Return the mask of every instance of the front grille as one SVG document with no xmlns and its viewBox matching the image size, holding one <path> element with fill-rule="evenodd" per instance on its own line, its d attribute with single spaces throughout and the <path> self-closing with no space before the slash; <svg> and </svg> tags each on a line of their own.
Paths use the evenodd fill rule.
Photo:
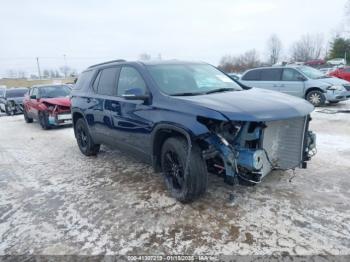
<svg viewBox="0 0 350 262">
<path fill-rule="evenodd" d="M 303 158 L 303 145 L 305 129 L 306 120 L 305 116 L 300 118 L 295 118 L 286 120 L 272 121 L 264 123 L 268 126 L 264 129 L 263 140 L 263 148 L 265 149 L 273 168 L 282 169 L 289 169 L 294 168 L 299 166 Z"/>
</svg>

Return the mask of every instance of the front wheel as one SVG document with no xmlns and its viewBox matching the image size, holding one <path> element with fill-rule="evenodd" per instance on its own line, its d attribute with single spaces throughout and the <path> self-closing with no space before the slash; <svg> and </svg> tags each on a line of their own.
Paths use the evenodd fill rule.
<svg viewBox="0 0 350 262">
<path fill-rule="evenodd" d="M 27 112 L 25 108 L 23 110 L 24 119 L 26 123 L 32 123 L 33 121 L 33 119 L 29 117 Z"/>
<path fill-rule="evenodd" d="M 48 116 L 46 112 L 39 112 L 39 121 L 42 128 L 42 129 L 47 130 L 51 128 L 50 124 L 49 123 Z"/>
<path fill-rule="evenodd" d="M 326 99 L 324 95 L 321 91 L 317 90 L 313 90 L 313 91 L 308 92 L 306 98 L 310 103 L 316 107 L 321 106 L 325 104 Z"/>
<path fill-rule="evenodd" d="M 100 149 L 100 145 L 99 144 L 95 144 L 92 139 L 85 121 L 83 118 L 79 118 L 81 119 L 78 119 L 74 126 L 75 135 L 76 137 L 79 148 L 82 153 L 87 156 L 97 155 Z"/>
<path fill-rule="evenodd" d="M 161 166 L 166 184 L 172 195 L 174 197 L 181 202 L 186 203 L 194 200 L 206 192 L 208 176 L 206 164 L 202 157 L 200 148 L 194 144 L 191 149 L 190 161 L 187 172 L 185 172 L 188 150 L 188 143 L 183 137 L 171 137 L 164 142 L 161 153 Z"/>
</svg>

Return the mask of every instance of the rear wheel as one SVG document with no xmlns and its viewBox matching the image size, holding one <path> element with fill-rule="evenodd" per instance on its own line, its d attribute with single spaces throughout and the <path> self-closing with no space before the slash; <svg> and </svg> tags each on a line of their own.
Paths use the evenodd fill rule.
<svg viewBox="0 0 350 262">
<path fill-rule="evenodd" d="M 33 119 L 29 117 L 27 112 L 25 108 L 23 110 L 24 119 L 26 123 L 32 123 L 33 121 Z"/>
<path fill-rule="evenodd" d="M 39 117 L 38 115 L 40 126 L 41 124 L 42 129 L 47 130 L 51 128 L 51 127 L 48 120 L 48 116 L 46 112 L 39 112 Z"/>
<path fill-rule="evenodd" d="M 207 180 L 208 176 L 207 171 L 206 164 L 201 155 L 200 148 L 195 144 L 192 146 L 190 160 L 187 173 L 185 172 L 187 156 L 188 154 L 188 143 L 184 138 L 178 137 L 171 137 L 165 141 L 162 147 L 161 158 L 161 164 L 164 177 L 166 184 L 172 195 L 174 197 L 178 200 L 184 203 L 191 202 L 206 192 L 207 184 Z"/>
<path fill-rule="evenodd" d="M 324 105 L 326 100 L 325 96 L 324 95 L 321 91 L 317 90 L 313 90 L 313 91 L 308 92 L 306 97 L 307 101 L 308 101 L 315 106 L 315 107 Z"/>
<path fill-rule="evenodd" d="M 81 119 L 78 119 L 74 126 L 75 134 L 80 151 L 85 155 L 88 156 L 96 155 L 99 151 L 100 150 L 100 146 L 99 144 L 95 144 L 92 139 L 85 121 L 83 118 L 79 118 Z"/>
</svg>

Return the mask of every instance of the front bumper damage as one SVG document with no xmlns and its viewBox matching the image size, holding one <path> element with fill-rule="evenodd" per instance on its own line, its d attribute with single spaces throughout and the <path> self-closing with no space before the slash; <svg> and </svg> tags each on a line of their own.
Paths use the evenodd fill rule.
<svg viewBox="0 0 350 262">
<path fill-rule="evenodd" d="M 259 183 L 267 174 L 276 169 L 285 170 L 299 168 L 306 168 L 306 161 L 310 160 L 315 153 L 316 149 L 316 137 L 314 133 L 308 130 L 308 125 L 310 120 L 310 116 L 290 119 L 265 122 L 242 122 L 236 130 L 230 134 L 227 128 L 220 133 L 220 129 L 212 130 L 204 139 L 208 145 L 207 149 L 203 151 L 203 157 L 207 160 L 209 172 L 210 171 L 224 175 L 226 181 L 234 185 L 239 179 L 255 183 Z"/>
<path fill-rule="evenodd" d="M 50 125 L 56 126 L 67 125 L 72 124 L 72 120 L 71 111 L 69 107 L 54 106 L 52 109 L 47 112 L 48 114 L 48 121 Z"/>
<path fill-rule="evenodd" d="M 23 113 L 23 102 L 21 102 L 13 100 L 8 100 L 6 104 L 7 109 L 8 113 L 12 115 L 19 114 Z"/>
</svg>

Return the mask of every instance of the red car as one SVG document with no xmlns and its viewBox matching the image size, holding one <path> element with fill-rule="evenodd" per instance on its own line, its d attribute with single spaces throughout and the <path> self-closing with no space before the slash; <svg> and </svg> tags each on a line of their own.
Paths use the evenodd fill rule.
<svg viewBox="0 0 350 262">
<path fill-rule="evenodd" d="M 40 86 L 33 86 L 28 92 L 25 96 L 24 101 L 24 118 L 27 123 L 32 123 L 34 118 L 38 121 L 43 129 L 49 129 L 53 126 L 58 126 L 72 123 L 71 110 L 71 103 L 69 97 L 71 90 L 68 86 L 64 85 L 42 85 Z"/>
<path fill-rule="evenodd" d="M 349 81 L 350 81 L 350 66 L 346 67 L 344 67 L 338 68 L 333 71 L 329 72 L 328 75 L 343 79 Z"/>
</svg>

